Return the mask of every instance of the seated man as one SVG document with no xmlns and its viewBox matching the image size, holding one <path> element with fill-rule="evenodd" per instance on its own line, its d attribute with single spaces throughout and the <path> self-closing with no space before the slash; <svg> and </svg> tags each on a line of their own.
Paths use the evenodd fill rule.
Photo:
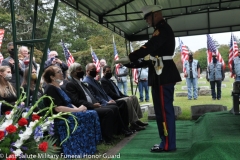
<svg viewBox="0 0 240 160">
<path fill-rule="evenodd" d="M 88 84 L 88 88 L 91 93 L 94 97 L 102 106 L 113 105 L 117 105 L 119 108 L 119 110 L 123 124 L 124 124 L 124 128 L 128 129 L 129 122 L 127 105 L 125 101 L 121 100 L 117 100 L 116 102 L 110 97 L 107 95 L 102 87 L 99 83 L 99 82 L 94 79 L 94 76 L 95 78 L 97 73 L 96 71 L 96 67 L 94 63 L 90 63 L 86 65 L 86 75 L 84 79 L 83 78 L 83 82 Z"/>
<path fill-rule="evenodd" d="M 83 78 L 84 72 L 83 72 L 80 64 L 78 63 L 74 63 L 69 66 L 68 74 L 69 73 L 68 81 L 62 85 L 61 84 L 61 88 L 65 91 L 72 101 L 73 104 L 78 106 L 79 105 L 83 105 L 87 107 L 87 109 L 93 109 L 97 112 L 100 119 L 101 128 L 102 134 L 104 140 L 107 144 L 111 144 L 112 139 L 113 141 L 113 136 L 114 126 L 118 126 L 117 125 L 118 120 L 117 120 L 113 110 L 110 108 L 105 107 L 101 107 L 100 103 L 97 103 L 97 101 L 91 94 L 87 88 L 87 87 L 78 79 Z"/>
<path fill-rule="evenodd" d="M 139 120 L 139 118 L 142 118 L 142 112 L 136 96 L 127 96 L 122 93 L 118 88 L 114 82 L 110 79 L 112 76 L 111 67 L 109 66 L 104 66 L 103 68 L 103 72 L 104 76 L 103 77 L 100 81 L 101 81 L 101 84 L 107 94 L 108 95 L 114 100 L 122 100 L 126 101 L 127 105 L 128 105 L 129 121 L 131 125 L 130 128 L 131 129 L 137 130 L 137 131 L 145 129 L 144 125 L 145 126 L 149 124 L 145 123 L 144 123 Z"/>
</svg>

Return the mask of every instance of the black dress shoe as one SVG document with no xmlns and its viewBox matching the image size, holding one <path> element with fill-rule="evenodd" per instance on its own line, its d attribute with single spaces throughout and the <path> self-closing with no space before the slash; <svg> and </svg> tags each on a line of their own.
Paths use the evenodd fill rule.
<svg viewBox="0 0 240 160">
<path fill-rule="evenodd" d="M 156 146 L 156 147 L 151 148 L 151 152 L 156 152 L 154 153 L 160 152 L 164 152 L 164 149 L 159 147 L 160 146 Z"/>
<path fill-rule="evenodd" d="M 137 130 L 131 129 L 129 127 L 125 130 L 127 131 L 135 133 L 136 131 Z"/>
<path fill-rule="evenodd" d="M 145 127 L 137 125 L 136 123 L 131 123 L 130 129 L 133 130 L 134 130 L 138 131 L 145 130 Z"/>
<path fill-rule="evenodd" d="M 125 136 L 126 137 L 127 137 L 133 134 L 133 132 L 128 132 L 130 131 L 123 130 L 123 132 L 122 132 Z"/>
<path fill-rule="evenodd" d="M 139 120 L 135 122 L 137 123 L 136 124 L 140 126 L 147 126 L 149 124 L 144 122 L 143 122 Z"/>
</svg>

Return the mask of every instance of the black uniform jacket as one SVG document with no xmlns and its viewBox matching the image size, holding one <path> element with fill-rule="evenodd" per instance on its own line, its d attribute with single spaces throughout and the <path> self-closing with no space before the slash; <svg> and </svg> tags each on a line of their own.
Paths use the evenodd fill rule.
<svg viewBox="0 0 240 160">
<path fill-rule="evenodd" d="M 181 81 L 181 78 L 176 66 L 173 60 L 163 60 L 163 62 L 164 66 L 161 74 L 157 75 L 153 65 L 155 62 L 151 60 L 144 61 L 143 59 L 141 60 L 139 59 L 143 58 L 149 54 L 154 57 L 156 56 L 160 57 L 165 56 L 173 56 L 175 48 L 175 39 L 174 34 L 171 28 L 166 22 L 165 20 L 161 20 L 156 26 L 153 34 L 149 41 L 142 46 L 137 50 L 129 54 L 129 58 L 132 63 L 131 63 L 124 65 L 130 68 L 139 68 L 145 66 L 149 66 L 148 83 L 151 86 L 157 86 L 167 84 L 175 83 Z"/>
</svg>

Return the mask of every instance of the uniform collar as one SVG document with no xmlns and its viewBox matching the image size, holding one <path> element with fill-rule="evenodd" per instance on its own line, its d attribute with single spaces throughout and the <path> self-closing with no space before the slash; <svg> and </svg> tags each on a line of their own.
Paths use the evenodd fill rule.
<svg viewBox="0 0 240 160">
<path fill-rule="evenodd" d="M 166 23 L 167 22 L 163 19 L 161 20 L 157 23 L 155 28 L 158 28 L 162 25 Z"/>
</svg>

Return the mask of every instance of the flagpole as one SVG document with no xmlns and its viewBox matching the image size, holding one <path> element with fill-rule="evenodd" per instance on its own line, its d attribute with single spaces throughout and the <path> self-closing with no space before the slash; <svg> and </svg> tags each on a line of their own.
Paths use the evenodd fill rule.
<svg viewBox="0 0 240 160">
<path fill-rule="evenodd" d="M 66 57 L 64 53 L 64 46 L 63 48 L 64 43 L 63 42 L 61 38 L 61 40 L 63 51 L 62 55 L 63 54 L 64 55 L 66 64 L 68 64 L 67 61 Z"/>
</svg>

